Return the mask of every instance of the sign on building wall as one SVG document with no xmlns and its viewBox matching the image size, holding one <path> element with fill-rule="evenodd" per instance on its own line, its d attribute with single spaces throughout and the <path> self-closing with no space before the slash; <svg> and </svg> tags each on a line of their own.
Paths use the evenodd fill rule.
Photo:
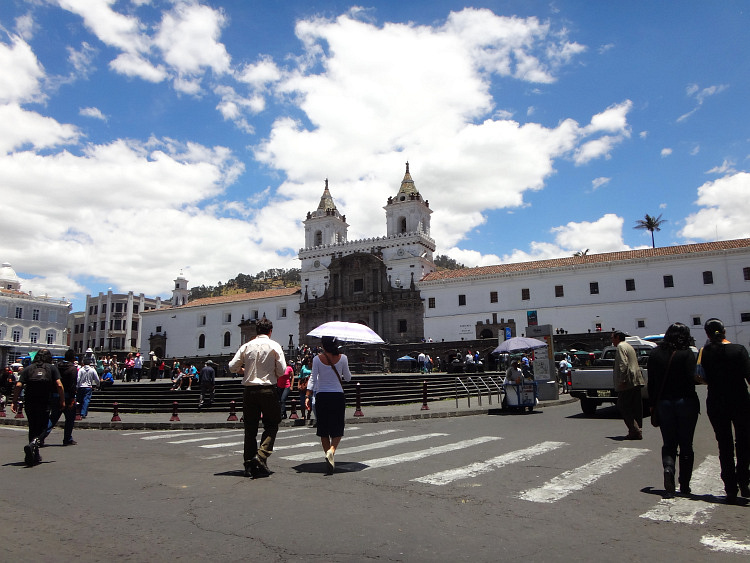
<svg viewBox="0 0 750 563">
<path fill-rule="evenodd" d="M 527 326 L 536 326 L 538 323 L 537 311 L 535 310 L 533 311 L 527 311 Z"/>
</svg>

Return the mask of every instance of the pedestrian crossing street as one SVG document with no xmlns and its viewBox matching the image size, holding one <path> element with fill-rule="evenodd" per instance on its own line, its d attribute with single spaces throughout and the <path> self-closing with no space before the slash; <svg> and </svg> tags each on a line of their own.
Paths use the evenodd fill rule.
<svg viewBox="0 0 750 563">
<path fill-rule="evenodd" d="M 356 461 L 357 471 L 371 471 L 399 465 L 414 464 L 431 457 L 444 455 L 461 450 L 462 457 L 475 450 L 478 460 L 439 471 L 407 479 L 411 482 L 437 487 L 460 483 L 487 474 L 499 472 L 514 465 L 534 460 L 544 461 L 545 457 L 570 444 L 559 441 L 545 441 L 483 459 L 487 446 L 504 440 L 499 436 L 479 436 L 471 438 L 457 438 L 443 432 L 407 434 L 396 428 L 377 430 L 348 424 L 342 446 L 336 451 L 337 472 L 347 472 L 347 461 Z M 582 491 L 601 480 L 611 477 L 634 461 L 652 452 L 647 448 L 616 446 L 611 450 L 575 468 L 563 472 L 544 483 L 540 483 L 514 494 L 519 500 L 538 504 L 554 504 Z M 195 448 L 200 459 L 209 460 L 242 455 L 244 435 L 242 430 L 155 431 L 125 432 L 125 436 L 177 447 Z M 707 523 L 719 504 L 698 498 L 677 496 L 673 498 L 661 498 L 651 509 L 638 516 L 647 520 L 677 524 L 702 525 Z M 308 427 L 280 428 L 274 449 L 274 458 L 296 463 L 322 460 L 319 440 Z M 723 496 L 723 484 L 720 479 L 718 456 L 709 456 L 697 463 L 690 487 L 701 495 Z M 707 534 L 700 541 L 710 551 L 750 554 L 750 538 L 733 538 L 724 534 L 715 535 Z M 383 450 L 389 450 L 389 455 L 383 455 Z"/>
</svg>

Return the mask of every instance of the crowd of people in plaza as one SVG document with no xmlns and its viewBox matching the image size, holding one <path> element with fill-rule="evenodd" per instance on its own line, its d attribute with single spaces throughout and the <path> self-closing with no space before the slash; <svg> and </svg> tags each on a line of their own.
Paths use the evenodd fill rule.
<svg viewBox="0 0 750 563">
<path fill-rule="evenodd" d="M 660 429 L 663 443 L 661 453 L 665 493 L 673 496 L 679 483 L 680 493 L 690 496 L 694 459 L 693 437 L 701 409 L 695 385 L 705 384 L 708 388 L 706 410 L 718 444 L 720 469 L 728 503 L 736 503 L 739 495 L 750 499 L 750 358 L 746 347 L 728 342 L 722 321 L 710 318 L 704 325 L 707 341 L 698 351 L 688 326 L 675 322 L 667 328 L 662 342 L 649 354 L 647 384 L 635 351 L 621 331 L 613 331 L 611 340 L 616 349 L 613 371 L 618 395 L 618 407 L 628 429 L 627 440 L 643 440 L 642 386 L 647 385 L 652 424 Z M 334 336 L 322 336 L 320 347 L 300 349 L 296 360 L 288 364 L 282 346 L 272 339 L 273 323 L 265 318 L 256 323 L 257 337 L 242 345 L 227 366 L 230 372 L 243 378 L 244 475 L 255 478 L 269 476 L 268 459 L 272 455 L 280 421 L 287 417 L 288 398 L 296 396 L 304 419 L 314 418 L 327 474 L 335 473 L 335 455 L 345 431 L 345 401 L 343 383 L 352 379 L 347 356 L 341 352 L 341 342 Z M 17 412 L 22 391 L 29 427 L 24 461 L 29 467 L 41 463 L 40 447 L 64 415 L 63 445 L 76 445 L 73 434 L 77 404 L 85 420 L 92 391 L 115 379 L 117 360 L 106 356 L 98 360 L 89 349 L 78 362 L 72 349 L 56 364 L 48 350 L 40 349 L 29 365 L 16 373 L 6 368 L 0 381 L 3 403 L 12 395 L 12 412 Z M 167 369 L 163 361 L 151 366 L 153 373 L 171 372 L 175 391 L 185 379 L 189 390 L 194 382 L 201 387 L 199 409 L 213 404 L 217 371 L 214 363 L 207 359 L 200 372 L 192 362 L 182 366 L 176 361 Z M 517 384 L 534 376 L 529 358 L 513 359 L 505 372 L 505 382 Z M 137 354 L 126 359 L 124 377 L 139 381 Z M 429 374 L 432 358 L 420 355 L 420 369 Z M 566 356 L 557 365 L 559 372 L 571 369 L 571 361 Z M 463 361 L 478 360 L 469 350 Z M 260 442 L 257 435 L 262 421 Z"/>
</svg>

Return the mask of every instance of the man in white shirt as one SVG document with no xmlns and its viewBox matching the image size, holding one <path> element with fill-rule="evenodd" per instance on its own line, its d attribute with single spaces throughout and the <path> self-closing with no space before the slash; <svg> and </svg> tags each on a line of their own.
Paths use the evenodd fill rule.
<svg viewBox="0 0 750 563">
<path fill-rule="evenodd" d="M 264 317 L 256 322 L 257 337 L 241 346 L 229 364 L 229 370 L 233 373 L 239 373 L 243 378 L 243 413 L 245 434 L 244 443 L 244 458 L 245 476 L 262 477 L 270 475 L 267 465 L 267 459 L 271 454 L 281 418 L 280 405 L 276 389 L 277 379 L 284 374 L 286 363 L 282 346 L 270 338 L 273 328 L 273 323 Z M 263 419 L 263 430 L 260 446 L 258 446 L 257 435 L 261 414 Z"/>
<path fill-rule="evenodd" d="M 77 381 L 77 401 L 81 406 L 81 410 L 80 415 L 83 420 L 87 417 L 88 408 L 92 393 L 93 387 L 99 386 L 100 382 L 98 375 L 95 369 L 91 367 L 91 360 L 85 356 L 83 361 L 84 365 L 78 372 Z"/>
</svg>

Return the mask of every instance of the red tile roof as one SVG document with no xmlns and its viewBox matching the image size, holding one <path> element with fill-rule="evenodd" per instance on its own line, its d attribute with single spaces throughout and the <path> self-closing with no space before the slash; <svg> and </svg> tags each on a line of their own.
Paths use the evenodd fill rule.
<svg viewBox="0 0 750 563">
<path fill-rule="evenodd" d="M 746 248 L 750 247 L 750 238 L 733 240 L 683 245 L 606 253 L 527 262 L 522 262 L 453 270 L 441 270 L 430 273 L 422 278 L 421 282 L 430 282 L 449 279 L 476 277 L 517 272 L 550 269 L 577 265 L 623 261 L 706 252 Z"/>
<path fill-rule="evenodd" d="M 179 307 L 180 309 L 217 304 L 232 303 L 267 298 L 288 296 L 301 292 L 300 287 L 288 287 L 290 288 L 273 289 L 269 290 L 241 293 L 212 297 L 203 298 L 190 301 L 186 304 Z"/>
</svg>

